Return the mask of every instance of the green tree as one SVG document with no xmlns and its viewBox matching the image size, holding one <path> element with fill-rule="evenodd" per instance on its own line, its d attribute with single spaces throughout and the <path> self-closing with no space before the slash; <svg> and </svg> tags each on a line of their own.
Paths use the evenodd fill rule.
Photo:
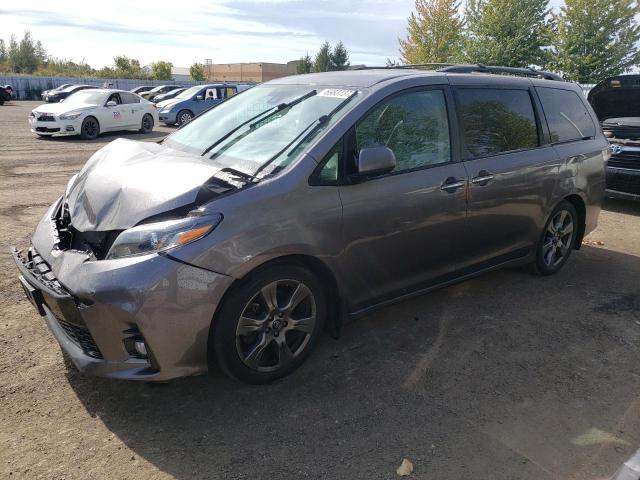
<svg viewBox="0 0 640 480">
<path fill-rule="evenodd" d="M 409 64 L 432 63 L 445 63 L 454 61 L 460 57 L 460 51 L 463 27 L 463 21 L 458 13 L 459 3 L 454 0 L 415 0 L 415 11 L 409 15 L 406 40 L 399 39 L 400 47 L 400 54 L 403 62 Z"/>
<path fill-rule="evenodd" d="M 548 0 L 469 0 L 466 9 L 466 17 L 467 27 L 465 36 L 463 57 L 467 62 L 506 66 L 523 67 L 535 65 L 540 66 L 545 65 L 548 56 L 545 47 L 549 47 L 551 29 Z"/>
<path fill-rule="evenodd" d="M 562 72 L 566 78 L 583 83 L 596 83 L 606 77 L 624 73 L 640 62 L 640 27 L 636 18 L 640 10 L 639 2 L 632 0 L 565 0 L 565 4 L 555 18 L 556 28 L 553 34 L 553 53 L 550 67 Z"/>
<path fill-rule="evenodd" d="M 300 59 L 296 66 L 296 70 L 297 74 L 305 74 L 313 72 L 314 64 L 308 52 L 306 55 L 300 58 Z"/>
<path fill-rule="evenodd" d="M 36 47 L 29 31 L 26 31 L 21 41 L 18 44 L 15 35 L 11 35 L 8 54 L 9 68 L 16 73 L 23 73 L 28 74 L 34 72 L 38 67 L 40 62 L 36 54 Z"/>
<path fill-rule="evenodd" d="M 330 55 L 330 70 L 347 70 L 350 65 L 349 58 L 349 54 L 342 41 L 339 41 L 335 46 L 333 50 Z"/>
<path fill-rule="evenodd" d="M 315 57 L 314 62 L 314 72 L 328 72 L 331 68 L 331 50 L 329 42 L 325 41 L 321 46 Z"/>
<path fill-rule="evenodd" d="M 0 63 L 4 63 L 7 61 L 8 55 L 7 57 L 7 52 L 4 40 L 0 38 Z"/>
<path fill-rule="evenodd" d="M 151 64 L 152 74 L 152 78 L 159 80 L 171 80 L 172 76 L 171 72 L 173 67 L 172 63 L 164 61 L 159 61 Z"/>
<path fill-rule="evenodd" d="M 190 68 L 190 76 L 193 80 L 198 81 L 204 81 L 206 77 L 205 72 L 204 65 L 200 63 L 194 63 Z"/>
</svg>

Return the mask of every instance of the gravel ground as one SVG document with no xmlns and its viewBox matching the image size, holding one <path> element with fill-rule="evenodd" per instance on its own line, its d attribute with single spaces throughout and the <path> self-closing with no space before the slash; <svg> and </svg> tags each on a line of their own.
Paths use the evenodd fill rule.
<svg viewBox="0 0 640 480">
<path fill-rule="evenodd" d="M 10 244 L 25 245 L 38 219 L 92 152 L 117 137 L 111 134 L 90 142 L 72 138 L 41 140 L 29 132 L 25 121 L 35 102 L 16 102 L 0 108 L 0 403 L 0 478 L 92 479 L 237 479 L 314 478 L 391 479 L 404 456 L 413 462 L 415 479 L 599 479 L 609 476 L 640 444 L 640 204 L 607 201 L 598 227 L 558 276 L 537 278 L 516 270 L 499 271 L 380 311 L 348 324 L 341 339 L 324 338 L 303 369 L 270 386 L 252 387 L 229 381 L 218 372 L 161 385 L 112 381 L 81 376 L 64 357 L 45 324 L 22 295 L 8 250 Z M 130 138 L 156 139 L 172 130 L 158 127 L 153 134 L 122 133 Z"/>
</svg>

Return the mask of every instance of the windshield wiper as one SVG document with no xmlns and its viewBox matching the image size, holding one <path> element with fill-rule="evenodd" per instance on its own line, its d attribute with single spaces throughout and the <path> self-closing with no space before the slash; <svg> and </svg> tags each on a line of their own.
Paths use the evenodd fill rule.
<svg viewBox="0 0 640 480">
<path fill-rule="evenodd" d="M 227 139 L 239 130 L 248 124 L 250 129 L 248 132 L 238 138 L 235 143 L 251 132 L 256 130 L 257 126 L 269 118 L 283 110 L 290 108 L 317 94 L 317 90 L 311 90 L 311 91 L 287 103 L 283 103 L 263 111 L 243 122 L 228 132 L 210 146 L 203 151 L 202 156 L 204 156 L 214 148 Z M 263 116 L 266 115 L 257 122 L 254 121 Z"/>
<path fill-rule="evenodd" d="M 338 112 L 341 109 L 356 95 L 357 91 L 354 91 L 332 110 L 328 113 L 317 118 L 302 130 L 293 140 L 288 143 L 280 150 L 266 161 L 254 172 L 253 176 L 255 177 L 273 162 L 299 140 L 301 142 L 318 128 L 325 126 L 334 114 Z M 295 149 L 294 149 L 289 152 L 288 156 L 290 156 Z"/>
</svg>

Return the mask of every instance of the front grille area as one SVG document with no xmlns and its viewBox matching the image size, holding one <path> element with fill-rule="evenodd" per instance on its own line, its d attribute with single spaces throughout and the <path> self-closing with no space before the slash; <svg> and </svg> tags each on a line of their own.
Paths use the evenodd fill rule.
<svg viewBox="0 0 640 480">
<path fill-rule="evenodd" d="M 48 265 L 37 252 L 34 248 L 30 248 L 27 252 L 26 256 L 20 252 L 19 258 L 25 267 L 26 267 L 39 283 L 43 284 L 55 292 L 61 295 L 68 295 L 68 293 L 58 281 Z"/>
<path fill-rule="evenodd" d="M 55 120 L 54 116 L 43 114 L 41 114 L 38 118 L 39 121 L 46 121 L 51 122 L 55 121 Z"/>
<path fill-rule="evenodd" d="M 608 162 L 608 166 L 612 167 L 630 169 L 636 170 L 640 170 L 640 152 L 624 152 L 620 154 L 613 154 Z"/>
<path fill-rule="evenodd" d="M 36 127 L 36 131 L 41 132 L 45 132 L 49 133 L 58 132 L 60 131 L 60 128 L 52 128 L 40 127 Z"/>
<path fill-rule="evenodd" d="M 640 138 L 640 127 L 620 125 L 603 124 L 602 126 L 603 130 L 607 136 L 611 136 L 620 139 L 636 139 Z"/>
<path fill-rule="evenodd" d="M 619 173 L 608 172 L 606 178 L 606 189 L 627 193 L 635 195 L 640 195 L 640 175 L 627 175 Z"/>
<path fill-rule="evenodd" d="M 85 354 L 94 358 L 102 359 L 103 357 L 88 330 L 81 326 L 70 323 L 60 318 L 56 318 L 61 327 L 62 327 L 68 336 L 82 349 Z"/>
</svg>

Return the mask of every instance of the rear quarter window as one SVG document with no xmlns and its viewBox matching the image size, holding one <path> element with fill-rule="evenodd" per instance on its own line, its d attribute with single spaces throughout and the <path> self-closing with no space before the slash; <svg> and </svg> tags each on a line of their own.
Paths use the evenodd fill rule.
<svg viewBox="0 0 640 480">
<path fill-rule="evenodd" d="M 552 143 L 558 143 L 571 141 L 594 137 L 596 132 L 594 123 L 584 103 L 577 93 L 570 90 L 542 87 L 537 87 L 536 90 L 540 99 L 542 106 L 550 131 Z"/>
<path fill-rule="evenodd" d="M 486 88 L 461 88 L 456 91 L 456 110 L 461 131 L 461 137 L 465 159 L 486 157 L 506 152 L 534 148 L 539 145 L 539 140 L 536 119 L 529 90 Z"/>
</svg>

